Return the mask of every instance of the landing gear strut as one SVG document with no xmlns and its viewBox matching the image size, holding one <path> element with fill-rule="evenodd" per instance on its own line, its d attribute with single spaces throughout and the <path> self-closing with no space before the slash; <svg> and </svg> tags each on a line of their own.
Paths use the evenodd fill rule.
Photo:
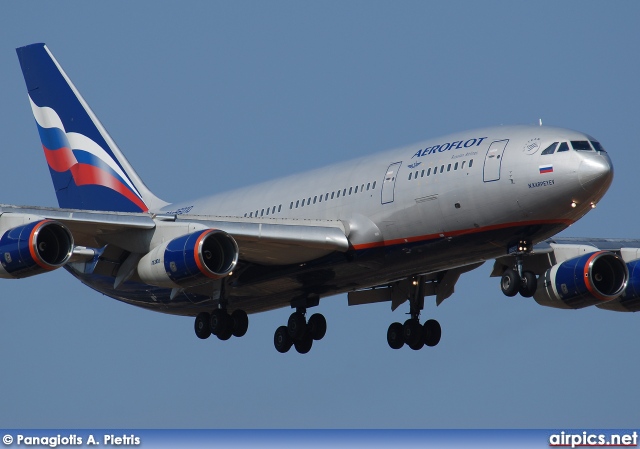
<svg viewBox="0 0 640 449">
<path fill-rule="evenodd" d="M 306 317 L 306 308 L 300 307 L 290 316 L 288 321 L 287 326 L 280 326 L 276 331 L 274 337 L 274 345 L 277 351 L 281 353 L 287 353 L 293 345 L 298 353 L 304 354 L 309 352 L 314 342 L 320 340 L 325 336 L 327 326 L 325 317 L 321 314 L 317 313 L 312 315 L 307 322 Z"/>
<path fill-rule="evenodd" d="M 531 252 L 531 242 L 523 240 L 519 242 L 515 250 L 515 267 L 506 269 L 502 275 L 500 284 L 502 292 L 508 297 L 512 297 L 519 293 L 524 297 L 532 297 L 535 293 L 537 286 L 537 279 L 535 274 L 531 271 L 523 271 L 523 257 Z"/>
<path fill-rule="evenodd" d="M 439 323 L 433 319 L 429 319 L 422 326 L 419 319 L 421 310 L 424 308 L 425 286 L 424 276 L 416 276 L 411 279 L 411 290 L 409 294 L 410 312 L 410 318 L 406 320 L 404 324 L 397 322 L 392 323 L 389 327 L 387 333 L 387 342 L 392 349 L 399 349 L 406 343 L 411 349 L 416 350 L 422 349 L 425 345 L 432 347 L 437 345 L 441 338 L 441 328 Z"/>
</svg>

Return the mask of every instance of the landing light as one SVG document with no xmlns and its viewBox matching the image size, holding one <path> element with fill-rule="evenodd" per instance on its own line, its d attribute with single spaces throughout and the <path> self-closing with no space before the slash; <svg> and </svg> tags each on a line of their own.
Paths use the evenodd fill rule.
<svg viewBox="0 0 640 449">
<path fill-rule="evenodd" d="M 594 202 L 591 203 L 591 208 L 594 209 L 596 208 L 596 203 Z"/>
<path fill-rule="evenodd" d="M 574 208 L 577 206 L 577 202 L 576 201 L 572 201 L 571 203 L 571 207 Z"/>
</svg>

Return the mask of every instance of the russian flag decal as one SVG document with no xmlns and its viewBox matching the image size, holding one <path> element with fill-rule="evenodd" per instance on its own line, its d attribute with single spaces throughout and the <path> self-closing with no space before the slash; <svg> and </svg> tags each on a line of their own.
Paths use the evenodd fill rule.
<svg viewBox="0 0 640 449">
<path fill-rule="evenodd" d="M 548 173 L 552 173 L 553 171 L 553 165 L 551 164 L 547 164 L 549 165 L 543 165 L 539 166 L 539 173 L 541 174 Z"/>
</svg>

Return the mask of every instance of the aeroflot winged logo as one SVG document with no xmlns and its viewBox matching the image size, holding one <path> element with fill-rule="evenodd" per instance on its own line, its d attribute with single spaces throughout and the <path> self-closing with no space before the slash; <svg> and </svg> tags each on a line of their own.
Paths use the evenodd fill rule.
<svg viewBox="0 0 640 449">
<path fill-rule="evenodd" d="M 47 107 L 38 107 L 30 97 L 30 103 L 37 125 L 47 162 L 51 170 L 59 173 L 70 172 L 76 186 L 101 186 L 112 190 L 125 197 L 134 204 L 145 213 L 148 209 L 141 195 L 119 165 L 113 159 L 99 144 L 83 134 L 72 132 L 66 132 L 61 119 L 54 109 Z"/>
</svg>

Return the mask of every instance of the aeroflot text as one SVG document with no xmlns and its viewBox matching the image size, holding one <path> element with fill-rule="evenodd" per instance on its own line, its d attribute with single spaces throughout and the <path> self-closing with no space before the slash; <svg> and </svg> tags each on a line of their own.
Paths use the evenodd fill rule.
<svg viewBox="0 0 640 449">
<path fill-rule="evenodd" d="M 442 144 L 436 145 L 420 150 L 412 156 L 412 159 L 416 157 L 420 157 L 438 152 L 441 153 L 450 150 L 455 149 L 468 148 L 480 145 L 487 137 L 483 137 L 479 138 L 475 138 L 469 139 L 465 141 L 459 141 L 449 142 Z"/>
</svg>

